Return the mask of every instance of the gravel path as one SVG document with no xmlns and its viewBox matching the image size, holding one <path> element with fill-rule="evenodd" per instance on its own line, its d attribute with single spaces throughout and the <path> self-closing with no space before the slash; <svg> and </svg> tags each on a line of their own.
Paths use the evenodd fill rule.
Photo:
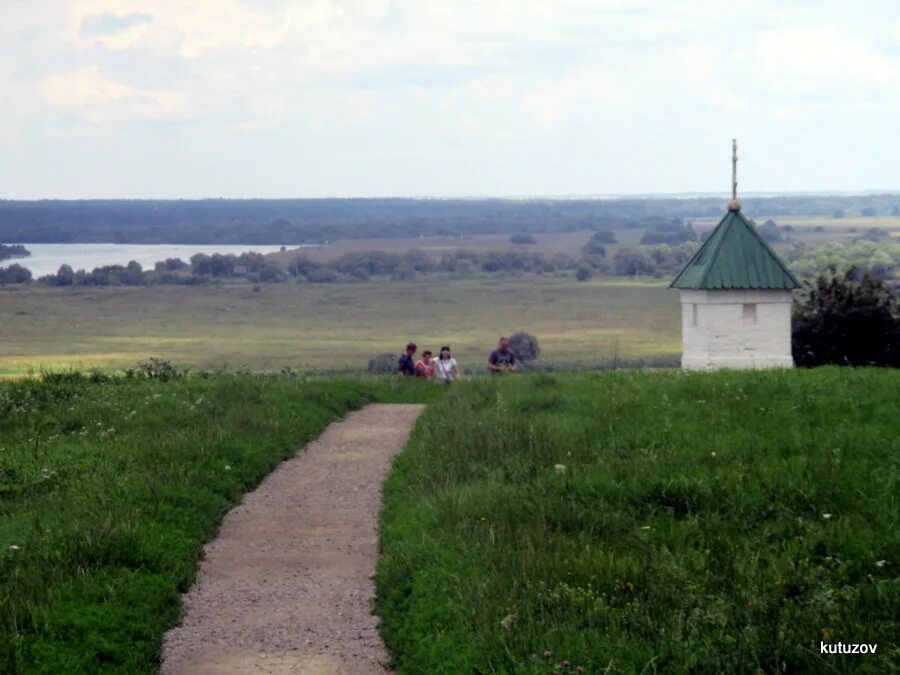
<svg viewBox="0 0 900 675">
<path fill-rule="evenodd" d="M 377 630 L 378 618 L 372 615 L 373 580 L 378 550 L 377 523 L 381 502 L 381 486 L 394 455 L 401 450 L 423 406 L 372 404 L 334 424 L 295 457 L 283 463 L 225 517 L 218 537 L 207 545 L 196 584 L 185 596 L 183 624 L 167 633 L 163 647 L 163 674 L 240 675 L 245 673 L 304 674 L 384 673 L 388 657 Z"/>
</svg>

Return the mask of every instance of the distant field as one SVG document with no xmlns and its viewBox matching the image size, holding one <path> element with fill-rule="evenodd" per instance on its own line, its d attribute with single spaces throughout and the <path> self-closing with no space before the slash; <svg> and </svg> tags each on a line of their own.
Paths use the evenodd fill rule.
<svg viewBox="0 0 900 675">
<path fill-rule="evenodd" d="M 593 232 L 584 230 L 570 233 L 534 234 L 537 243 L 532 245 L 517 245 L 510 243 L 510 235 L 489 234 L 454 237 L 431 237 L 360 239 L 343 240 L 270 254 L 269 257 L 286 266 L 299 255 L 317 262 L 328 262 L 348 253 L 361 253 L 380 251 L 401 254 L 413 249 L 419 249 L 437 258 L 444 254 L 460 250 L 526 250 L 543 254 L 549 258 L 560 253 L 579 258 L 583 255 L 582 249 Z M 611 259 L 620 246 L 638 244 L 646 229 L 616 230 L 618 243 L 607 245 L 607 257 Z"/>
<path fill-rule="evenodd" d="M 125 368 L 154 355 L 192 368 L 245 367 L 253 369 L 276 369 L 286 366 L 304 369 L 344 368 L 364 369 L 370 357 L 383 352 L 397 353 L 409 338 L 431 349 L 450 343 L 462 365 L 480 370 L 498 335 L 524 329 L 538 336 L 547 360 L 573 362 L 614 358 L 644 358 L 674 356 L 681 352 L 678 295 L 659 283 L 531 278 L 527 279 L 390 282 L 338 285 L 262 285 L 256 293 L 250 285 L 231 286 L 56 289 L 41 287 L 9 287 L 0 289 L 0 376 L 15 376 L 39 369 L 75 367 Z"/>
<path fill-rule="evenodd" d="M 847 217 L 840 219 L 823 216 L 767 216 L 755 216 L 756 222 L 761 224 L 770 218 L 780 226 L 793 226 L 796 232 L 789 233 L 795 240 L 815 243 L 856 238 L 871 228 L 879 228 L 887 231 L 894 237 L 900 236 L 900 217 Z M 701 218 L 692 220 L 697 231 L 702 232 L 713 228 L 719 219 Z M 824 232 L 813 232 L 812 229 L 819 226 L 824 227 Z"/>
<path fill-rule="evenodd" d="M 486 250 L 525 249 L 540 252 L 549 256 L 559 253 L 563 253 L 577 257 L 581 255 L 581 249 L 590 237 L 590 231 L 581 231 L 572 233 L 534 234 L 537 244 L 525 246 L 517 246 L 511 243 L 509 235 L 497 234 L 474 235 L 455 237 L 373 238 L 340 240 L 321 245 L 309 246 L 299 249 L 291 249 L 285 252 L 270 254 L 270 257 L 286 265 L 300 254 L 317 262 L 328 262 L 348 253 L 362 253 L 374 251 L 382 251 L 401 254 L 411 249 L 419 249 L 436 256 L 462 249 Z"/>
</svg>

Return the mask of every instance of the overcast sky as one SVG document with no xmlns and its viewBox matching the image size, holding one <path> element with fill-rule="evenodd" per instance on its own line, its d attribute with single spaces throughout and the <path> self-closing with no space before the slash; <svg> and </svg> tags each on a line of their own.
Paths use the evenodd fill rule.
<svg viewBox="0 0 900 675">
<path fill-rule="evenodd" d="M 740 189 L 751 192 L 900 189 L 900 4 L 899 0 L 817 1 L 435 0 L 0 0 L 0 86 L 6 98 L 0 109 L 0 198 L 428 196 L 535 196 L 728 191 L 731 137 L 740 140 Z"/>
</svg>

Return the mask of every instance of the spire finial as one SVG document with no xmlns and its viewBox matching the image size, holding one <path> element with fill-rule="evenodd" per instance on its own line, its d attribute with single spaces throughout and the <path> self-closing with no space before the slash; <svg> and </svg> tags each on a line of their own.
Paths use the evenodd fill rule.
<svg viewBox="0 0 900 675">
<path fill-rule="evenodd" d="M 737 155 L 737 143 L 736 139 L 732 139 L 732 197 L 728 205 L 728 211 L 740 212 L 741 204 L 737 197 L 737 172 L 736 174 L 738 156 Z"/>
</svg>

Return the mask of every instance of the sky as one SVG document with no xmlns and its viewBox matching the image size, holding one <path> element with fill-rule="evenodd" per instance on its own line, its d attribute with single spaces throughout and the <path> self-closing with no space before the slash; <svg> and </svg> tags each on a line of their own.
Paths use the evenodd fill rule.
<svg viewBox="0 0 900 675">
<path fill-rule="evenodd" d="M 739 190 L 755 192 L 900 190 L 900 3 L 896 0 L 715 0 L 0 0 L 0 88 L 6 100 L 0 108 L 0 198 L 141 198 L 554 196 L 726 192 L 730 189 L 731 138 L 739 139 Z"/>
</svg>

